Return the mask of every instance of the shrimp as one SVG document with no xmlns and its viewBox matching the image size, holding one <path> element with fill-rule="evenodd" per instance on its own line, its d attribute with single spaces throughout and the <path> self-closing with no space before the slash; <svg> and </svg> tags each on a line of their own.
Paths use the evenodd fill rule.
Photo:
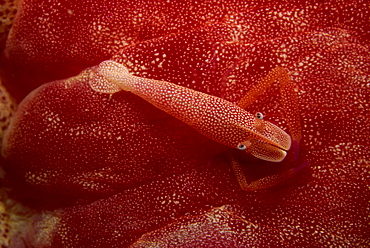
<svg viewBox="0 0 370 248">
<path fill-rule="evenodd" d="M 139 77 L 130 74 L 127 68 L 115 61 L 107 60 L 99 64 L 94 70 L 94 74 L 89 83 L 93 90 L 103 93 L 112 94 L 122 90 L 131 92 L 165 112 L 185 123 L 210 139 L 235 149 L 242 150 L 260 159 L 271 162 L 281 162 L 286 156 L 293 143 L 297 146 L 301 136 L 299 118 L 291 118 L 292 125 L 290 129 L 292 137 L 276 125 L 264 120 L 262 113 L 252 114 L 244 110 L 277 79 L 283 81 L 281 91 L 288 91 L 292 94 L 297 94 L 293 91 L 287 72 L 284 68 L 278 67 L 267 75 L 262 81 L 253 88 L 240 100 L 239 104 L 235 104 L 223 99 L 168 82 Z M 269 187 L 295 174 L 295 170 L 285 173 L 276 180 L 277 174 L 248 184 L 245 176 L 241 169 L 238 161 L 229 153 L 228 157 L 241 187 L 246 191 Z M 283 107 L 291 108 L 292 103 L 296 113 L 298 108 L 298 99 L 293 97 L 293 101 L 283 103 Z"/>
</svg>

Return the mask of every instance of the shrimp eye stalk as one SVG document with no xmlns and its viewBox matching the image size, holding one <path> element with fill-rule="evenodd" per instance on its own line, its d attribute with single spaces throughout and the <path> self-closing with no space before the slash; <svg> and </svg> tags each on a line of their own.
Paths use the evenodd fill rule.
<svg viewBox="0 0 370 248">
<path fill-rule="evenodd" d="M 264 116 L 262 113 L 258 112 L 257 111 L 256 116 L 257 118 L 261 120 L 265 117 Z"/>
<path fill-rule="evenodd" d="M 247 146 L 242 143 L 241 143 L 237 145 L 237 148 L 240 150 L 246 150 Z"/>
</svg>

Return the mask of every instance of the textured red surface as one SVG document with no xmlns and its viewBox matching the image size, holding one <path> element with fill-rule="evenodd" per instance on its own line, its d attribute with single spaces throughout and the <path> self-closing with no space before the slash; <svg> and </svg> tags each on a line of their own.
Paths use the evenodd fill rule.
<svg viewBox="0 0 370 248">
<path fill-rule="evenodd" d="M 20 97 L 47 80 L 70 76 L 113 55 L 136 75 L 168 81 L 237 102 L 249 88 L 276 66 L 287 68 L 293 81 L 298 85 L 303 133 L 300 159 L 310 161 L 309 167 L 287 182 L 267 190 L 250 193 L 241 191 L 223 152 L 226 148 L 208 140 L 190 128 L 130 93 L 120 92 L 110 96 L 91 91 L 84 76 L 46 84 L 29 95 L 22 103 L 5 141 L 3 151 L 9 178 L 16 186 L 17 196 L 39 208 L 48 207 L 50 212 L 34 217 L 33 234 L 26 241 L 37 247 L 119 247 L 131 245 L 137 247 L 159 246 L 204 247 L 217 246 L 237 247 L 256 246 L 261 247 L 364 246 L 368 243 L 369 155 L 369 71 L 368 22 L 370 14 L 365 1 L 317 3 L 310 1 L 299 3 L 208 2 L 198 5 L 183 2 L 175 4 L 155 1 L 139 5 L 98 2 L 75 5 L 72 1 L 44 2 L 41 9 L 34 1 L 25 1 L 8 41 L 3 60 L 8 67 L 7 80 Z M 263 112 L 268 120 L 286 129 L 277 87 L 270 90 L 250 108 L 251 112 Z M 282 164 L 272 164 L 243 156 L 246 172 L 253 179 L 294 165 L 289 156 Z"/>
</svg>

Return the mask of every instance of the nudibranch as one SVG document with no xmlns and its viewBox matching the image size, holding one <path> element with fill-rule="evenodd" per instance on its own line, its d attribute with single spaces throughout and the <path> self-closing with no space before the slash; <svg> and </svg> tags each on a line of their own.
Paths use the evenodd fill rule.
<svg viewBox="0 0 370 248">
<path fill-rule="evenodd" d="M 183 122 L 192 127 L 205 136 L 215 141 L 230 147 L 245 151 L 260 159 L 272 162 L 279 162 L 283 160 L 291 146 L 291 138 L 285 131 L 273 124 L 262 119 L 260 115 L 251 114 L 235 104 L 218 97 L 210 95 L 168 82 L 138 77 L 130 74 L 126 67 L 114 61 L 107 60 L 101 63 L 93 70 L 95 75 L 90 79 L 90 86 L 97 92 L 112 94 L 122 90 L 131 92 Z"/>
</svg>

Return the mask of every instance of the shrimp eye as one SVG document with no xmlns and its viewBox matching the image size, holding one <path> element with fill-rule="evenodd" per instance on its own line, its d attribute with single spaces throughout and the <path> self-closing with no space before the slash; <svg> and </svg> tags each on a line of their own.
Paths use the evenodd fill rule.
<svg viewBox="0 0 370 248">
<path fill-rule="evenodd" d="M 264 116 L 263 115 L 262 113 L 258 112 L 257 111 L 256 116 L 257 118 L 261 120 L 262 120 Z"/>
<path fill-rule="evenodd" d="M 240 150 L 245 150 L 247 148 L 246 145 L 245 145 L 241 143 L 239 144 L 238 144 L 237 148 Z"/>
</svg>

